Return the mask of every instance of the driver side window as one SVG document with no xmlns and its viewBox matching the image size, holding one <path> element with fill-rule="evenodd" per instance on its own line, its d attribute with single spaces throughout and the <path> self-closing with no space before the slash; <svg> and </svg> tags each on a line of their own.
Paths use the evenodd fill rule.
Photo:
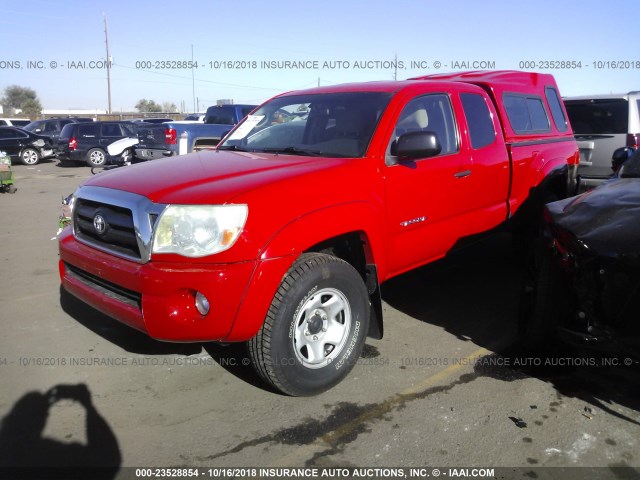
<svg viewBox="0 0 640 480">
<path fill-rule="evenodd" d="M 57 124 L 54 122 L 48 122 L 42 127 L 43 133 L 51 134 L 54 133 L 58 131 Z"/>
<path fill-rule="evenodd" d="M 458 149 L 457 133 L 450 98 L 444 94 L 430 94 L 413 99 L 403 108 L 387 147 L 386 159 L 388 165 L 396 163 L 395 149 L 398 138 L 403 134 L 418 131 L 427 131 L 435 133 L 441 148 L 441 152 L 438 156 L 456 153 Z"/>
</svg>

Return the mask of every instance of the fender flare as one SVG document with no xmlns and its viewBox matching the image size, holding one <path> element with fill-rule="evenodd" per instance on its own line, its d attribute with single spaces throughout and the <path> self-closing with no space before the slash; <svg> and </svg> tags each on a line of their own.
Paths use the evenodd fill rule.
<svg viewBox="0 0 640 480">
<path fill-rule="evenodd" d="M 238 341 L 253 337 L 261 328 L 274 295 L 287 271 L 303 252 L 320 243 L 345 234 L 357 232 L 361 235 L 368 270 L 375 264 L 377 271 L 374 278 L 379 274 L 380 264 L 387 265 L 384 256 L 379 254 L 383 241 L 380 220 L 383 216 L 371 204 L 362 201 L 335 205 L 311 212 L 293 220 L 275 233 L 269 240 L 259 254 L 258 263 L 243 297 L 227 341 Z M 372 286 L 368 285 L 376 315 L 380 314 L 382 309 L 377 307 L 376 295 L 380 296 L 378 287 L 371 293 Z M 382 318 L 377 318 L 375 328 L 370 329 L 373 337 L 382 337 Z M 374 262 L 374 251 L 378 258 Z"/>
</svg>

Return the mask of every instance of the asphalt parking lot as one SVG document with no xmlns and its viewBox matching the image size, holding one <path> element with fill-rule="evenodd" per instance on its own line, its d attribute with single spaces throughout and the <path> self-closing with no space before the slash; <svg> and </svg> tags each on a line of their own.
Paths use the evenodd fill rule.
<svg viewBox="0 0 640 480">
<path fill-rule="evenodd" d="M 640 379 L 637 366 L 614 354 L 572 350 L 541 365 L 513 350 L 522 265 L 512 256 L 508 235 L 497 235 L 445 260 L 397 278 L 384 285 L 385 339 L 369 340 L 359 363 L 345 381 L 326 393 L 310 398 L 290 398 L 269 391 L 254 375 L 242 345 L 162 344 L 115 322 L 59 292 L 56 233 L 61 200 L 90 174 L 88 167 L 60 167 L 54 160 L 32 167 L 14 166 L 17 193 L 0 195 L 2 334 L 0 341 L 0 419 L 0 459 L 47 466 L 85 458 L 92 465 L 120 467 L 114 478 L 136 478 L 128 467 L 311 467 L 326 468 L 357 467 L 498 468 L 496 478 L 553 478 L 553 467 L 597 467 L 597 478 L 640 478 Z M 585 470 L 571 469 L 562 478 L 585 478 Z"/>
</svg>

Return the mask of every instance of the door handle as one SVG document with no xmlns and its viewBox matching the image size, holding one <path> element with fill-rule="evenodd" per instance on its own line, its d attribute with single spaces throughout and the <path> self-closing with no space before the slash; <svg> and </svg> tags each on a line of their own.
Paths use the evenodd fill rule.
<svg viewBox="0 0 640 480">
<path fill-rule="evenodd" d="M 468 176 L 472 174 L 471 170 L 463 170 L 465 171 L 458 172 L 454 174 L 454 177 L 459 178 L 467 177 Z"/>
</svg>

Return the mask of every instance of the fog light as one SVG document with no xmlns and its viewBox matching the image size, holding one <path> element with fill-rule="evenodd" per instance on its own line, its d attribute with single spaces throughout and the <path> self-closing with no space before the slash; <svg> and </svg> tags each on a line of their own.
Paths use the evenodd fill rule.
<svg viewBox="0 0 640 480">
<path fill-rule="evenodd" d="M 202 294 L 200 292 L 196 292 L 195 301 L 195 306 L 199 313 L 204 316 L 207 315 L 210 309 L 210 304 L 207 298 Z"/>
</svg>

